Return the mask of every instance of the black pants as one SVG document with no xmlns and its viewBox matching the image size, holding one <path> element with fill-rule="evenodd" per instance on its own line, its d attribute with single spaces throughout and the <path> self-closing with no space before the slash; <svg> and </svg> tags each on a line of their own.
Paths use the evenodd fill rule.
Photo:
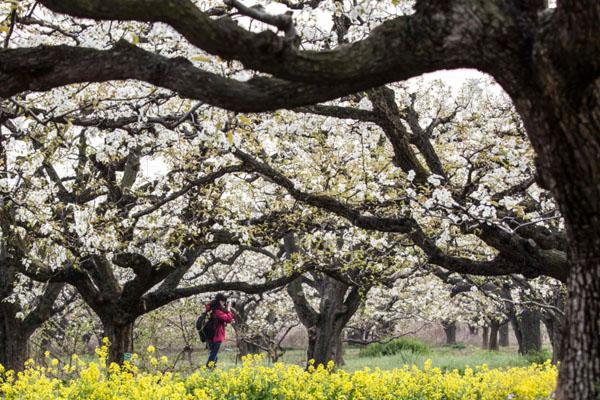
<svg viewBox="0 0 600 400">
<path fill-rule="evenodd" d="M 209 352 L 209 356 L 206 365 L 207 367 L 211 367 L 211 362 L 213 363 L 212 366 L 215 367 L 218 360 L 218 352 L 220 348 L 221 344 L 220 342 L 209 342 L 208 344 Z"/>
</svg>

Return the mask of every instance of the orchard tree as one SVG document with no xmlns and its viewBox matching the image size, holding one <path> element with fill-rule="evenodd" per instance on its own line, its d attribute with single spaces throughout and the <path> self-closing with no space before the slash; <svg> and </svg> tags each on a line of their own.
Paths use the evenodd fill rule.
<svg viewBox="0 0 600 400">
<path fill-rule="evenodd" d="M 485 94 L 480 83 L 472 82 L 455 98 L 438 84 L 424 86 L 416 93 L 396 93 L 388 87 L 372 91 L 351 108 L 345 105 L 307 107 L 299 111 L 332 116 L 338 119 L 296 119 L 289 115 L 262 122 L 255 127 L 259 132 L 274 132 L 277 154 L 266 162 L 246 152 L 246 148 L 257 153 L 249 144 L 234 152 L 245 164 L 286 189 L 296 199 L 340 215 L 359 227 L 386 232 L 405 233 L 427 255 L 430 262 L 457 272 L 492 276 L 518 272 L 530 278 L 543 274 L 564 281 L 568 272 L 564 235 L 560 227 L 561 220 L 553 203 L 534 183 L 531 151 L 519 122 L 502 96 Z M 480 262 L 468 257 L 470 248 L 483 246 L 489 249 Z M 401 218 L 393 218 L 401 212 L 412 228 L 405 230 Z M 394 98 L 403 96 L 406 105 L 397 105 Z M 365 211 L 376 214 L 379 218 L 365 218 Z M 422 113 L 423 103 L 434 112 Z"/>
<path fill-rule="evenodd" d="M 370 290 L 377 286 L 391 287 L 395 281 L 404 277 L 413 271 L 407 267 L 400 244 L 388 241 L 383 234 L 378 239 L 355 227 L 333 231 L 312 232 L 304 237 L 290 233 L 284 237 L 285 255 L 292 260 L 301 260 L 305 257 L 313 258 L 320 267 L 307 273 L 288 284 L 287 291 L 293 303 L 298 318 L 307 330 L 308 336 L 307 360 L 314 360 L 315 364 L 325 364 L 329 361 L 334 361 L 336 365 L 343 365 L 343 333 L 348 323 L 366 299 Z"/>
<path fill-rule="evenodd" d="M 294 328 L 300 324 L 295 315 L 292 303 L 282 289 L 256 296 L 243 295 L 237 298 L 234 307 L 235 319 L 232 325 L 236 334 L 236 342 L 239 357 L 251 354 L 265 352 L 271 362 L 277 362 L 286 352 L 283 343 Z"/>
<path fill-rule="evenodd" d="M 0 245 L 0 262 L 1 266 L 0 275 L 0 323 L 2 327 L 0 331 L 0 364 L 7 369 L 21 371 L 25 362 L 30 357 L 29 348 L 29 340 L 36 330 L 57 313 L 62 305 L 56 301 L 65 284 L 55 283 L 42 284 L 32 281 L 18 272 L 14 267 L 8 265 L 5 245 Z"/>
<path fill-rule="evenodd" d="M 394 338 L 418 334 L 423 328 L 441 325 L 444 330 L 447 344 L 456 344 L 456 328 L 458 324 L 472 324 L 476 320 L 478 325 L 482 325 L 486 318 L 496 314 L 494 304 L 480 291 L 464 290 L 457 294 L 453 289 L 463 279 L 453 274 L 451 279 L 438 279 L 438 273 L 427 272 L 425 268 L 420 268 L 418 271 L 396 282 L 391 289 L 377 288 L 370 292 L 365 305 L 351 322 L 352 326 L 367 327 L 362 329 L 362 339 L 352 339 L 351 342 L 364 345 Z"/>
<path fill-rule="evenodd" d="M 21 257 L 14 258 L 10 253 L 9 242 L 17 233 L 18 228 L 15 222 L 15 206 L 12 202 L 11 198 L 27 191 L 29 184 L 21 175 L 26 171 L 15 169 L 9 164 L 15 156 L 8 151 L 10 136 L 0 132 L 0 350 L 0 364 L 6 368 L 18 371 L 22 369 L 24 363 L 29 357 L 28 341 L 34 332 L 62 308 L 66 305 L 57 301 L 61 292 L 64 288 L 65 284 L 49 282 L 38 283 L 23 275 L 20 271 L 28 261 Z"/>
<path fill-rule="evenodd" d="M 271 75 L 243 81 L 228 78 L 184 60 L 120 41 L 108 49 L 86 48 L 75 44 L 31 47 L 22 42 L 0 54 L 0 95 L 7 97 L 31 90 L 45 90 L 72 83 L 121 79 L 138 79 L 171 89 L 185 96 L 237 111 L 262 111 L 306 105 L 442 69 L 474 68 L 491 75 L 509 94 L 522 120 L 535 150 L 540 185 L 551 191 L 564 217 L 571 266 L 567 275 L 569 297 L 566 316 L 565 359 L 561 365 L 558 398 L 592 399 L 596 397 L 600 371 L 597 317 L 600 309 L 598 297 L 600 268 L 598 253 L 600 208 L 599 142 L 598 79 L 600 64 L 598 37 L 600 4 L 591 0 L 559 0 L 552 9 L 544 0 L 416 1 L 412 10 L 401 14 L 388 13 L 368 35 L 348 38 L 352 43 L 323 51 L 311 47 L 303 49 L 291 14 L 272 15 L 260 9 L 246 7 L 236 0 L 226 2 L 241 14 L 263 22 L 281 31 L 282 35 L 255 24 L 249 28 L 233 23 L 231 18 L 210 17 L 223 14 L 222 9 L 201 9 L 190 0 L 69 1 L 42 0 L 41 4 L 56 12 L 96 20 L 113 20 L 168 24 L 194 46 L 228 61 L 240 61 L 245 67 Z M 5 44 L 10 45 L 18 17 L 7 18 Z M 404 227 L 405 233 L 415 228 L 409 219 L 385 222 Z M 352 15 L 361 22 L 366 20 L 356 12 Z M 305 4 L 290 3 L 293 8 L 300 8 Z M 320 2 L 306 4 L 321 7 Z"/>
<path fill-rule="evenodd" d="M 409 211 L 416 229 L 408 235 L 421 249 L 431 262 L 459 272 L 498 276 L 500 267 L 504 273 L 519 272 L 530 278 L 543 273 L 563 280 L 568 269 L 561 220 L 551 199 L 534 185 L 531 151 L 518 120 L 502 96 L 482 92 L 480 82 L 471 82 L 456 97 L 437 82 L 405 96 L 405 107 L 399 106 L 394 101 L 395 93 L 387 87 L 367 93 L 354 108 L 343 105 L 306 107 L 299 111 L 341 118 L 351 121 L 336 122 L 330 118 L 323 120 L 296 120 L 293 116 L 277 115 L 287 123 L 264 121 L 255 125 L 267 154 L 260 156 L 279 166 L 277 170 L 239 149 L 235 154 L 269 179 L 282 185 L 297 199 L 341 215 L 357 225 L 377 230 L 395 232 L 396 226 L 383 223 L 383 218 L 361 218 L 359 211 L 369 211 L 378 215 L 393 214 L 400 208 L 406 216 Z M 483 318 L 495 339 L 506 318 L 494 312 Z M 406 173 L 408 188 L 395 191 L 391 183 L 402 178 L 395 167 Z M 414 144 L 427 164 L 425 168 L 409 144 Z M 389 143 L 389 150 L 381 145 L 386 142 L 373 125 L 384 134 Z M 455 325 L 452 320 L 446 320 L 448 333 Z M 346 188 L 362 188 L 358 192 Z M 521 323 L 514 326 L 519 333 Z M 372 110 L 365 109 L 371 102 Z"/>
<path fill-rule="evenodd" d="M 41 282 L 72 284 L 101 320 L 105 334 L 111 341 L 110 361 L 122 361 L 124 353 L 133 351 L 133 327 L 137 318 L 174 300 L 206 292 L 237 289 L 254 293 L 282 286 L 300 273 L 291 270 L 278 277 L 277 265 L 267 264 L 266 268 L 274 273 L 263 280 L 207 281 L 190 285 L 184 279 L 188 272 L 201 276 L 219 263 L 196 265 L 197 258 L 225 243 L 245 245 L 240 252 L 251 251 L 276 240 L 277 231 L 273 229 L 273 237 L 251 239 L 248 232 L 254 224 L 268 223 L 268 216 L 252 220 L 243 213 L 243 205 L 231 205 L 224 194 L 225 184 L 218 180 L 231 172 L 240 171 L 240 166 L 220 157 L 219 150 L 203 142 L 200 127 L 179 126 L 188 119 L 194 121 L 193 108 L 181 115 L 151 116 L 152 112 L 169 111 L 169 104 L 161 103 L 162 107 L 156 111 L 156 97 L 144 96 L 136 111 L 147 115 L 148 121 L 140 123 L 138 117 L 129 118 L 118 102 L 107 100 L 106 112 L 113 118 L 96 119 L 90 128 L 83 109 L 75 108 L 68 119 L 51 117 L 44 111 L 36 110 L 36 117 L 29 119 L 33 111 L 18 103 L 8 110 L 4 127 L 11 137 L 7 153 L 14 172 L 7 180 L 24 180 L 28 189 L 6 195 L 7 207 L 16 210 L 3 220 L 12 233 L 7 239 L 8 265 L 15 270 Z M 152 162 L 163 164 L 159 174 L 146 166 Z M 147 140 L 156 134 L 161 129 L 162 143 Z M 169 137 L 169 132 L 183 136 Z"/>
<path fill-rule="evenodd" d="M 449 273 L 435 269 L 435 275 L 447 282 L 454 280 L 452 288 L 452 295 L 468 292 L 477 291 L 485 296 L 490 309 L 494 311 L 486 316 L 487 324 L 487 336 L 484 332 L 484 341 L 490 349 L 497 350 L 498 344 L 498 336 L 503 325 L 509 322 L 513 329 L 518 344 L 519 352 L 525 354 L 542 351 L 542 341 L 541 322 L 545 325 L 551 342 L 554 362 L 560 361 L 562 357 L 561 348 L 559 342 L 564 320 L 564 285 L 550 278 L 542 277 L 531 280 L 525 280 L 522 276 L 514 275 L 481 281 L 481 278 L 465 276 L 459 278 L 453 277 Z"/>
<path fill-rule="evenodd" d="M 530 281 L 526 281 L 514 275 L 511 279 L 506 279 L 500 291 L 491 292 L 492 297 L 505 303 L 506 313 L 515 333 L 520 353 L 525 354 L 532 351 L 537 352 L 542 351 L 542 341 L 541 324 L 545 326 L 552 348 L 552 359 L 555 363 L 564 359 L 564 353 L 560 343 L 561 335 L 564 329 L 565 286 L 550 279 L 541 277 Z"/>
</svg>

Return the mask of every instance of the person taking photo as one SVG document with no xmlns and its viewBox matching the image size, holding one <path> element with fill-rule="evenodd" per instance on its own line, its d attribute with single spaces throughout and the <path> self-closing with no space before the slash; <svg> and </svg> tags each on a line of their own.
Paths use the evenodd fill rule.
<svg viewBox="0 0 600 400">
<path fill-rule="evenodd" d="M 222 343 L 225 339 L 225 329 L 226 325 L 232 322 L 234 318 L 233 312 L 231 310 L 231 304 L 226 295 L 222 293 L 218 293 L 215 297 L 213 301 L 206 305 L 206 311 L 211 313 L 211 320 L 214 330 L 214 335 L 207 340 L 209 354 L 206 366 L 209 368 L 215 368 L 218 360 L 218 353 Z"/>
</svg>

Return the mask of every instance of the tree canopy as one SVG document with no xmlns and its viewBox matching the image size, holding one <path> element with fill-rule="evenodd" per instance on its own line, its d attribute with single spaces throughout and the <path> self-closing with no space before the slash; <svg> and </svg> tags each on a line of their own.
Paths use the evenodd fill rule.
<svg viewBox="0 0 600 400">
<path fill-rule="evenodd" d="M 567 283 L 569 292 L 558 398 L 594 399 L 600 375 L 598 333 L 600 257 L 600 106 L 600 5 L 597 1 L 479 0 L 350 3 L 313 0 L 251 7 L 236 0 L 226 0 L 224 4 L 183 0 L 44 0 L 1 3 L 3 45 L 0 62 L 0 123 L 3 262 L 38 280 L 66 281 L 90 289 L 90 304 L 98 300 L 99 292 L 144 295 L 165 278 L 178 296 L 195 290 L 177 287 L 184 269 L 202 249 L 224 243 L 264 249 L 264 235 L 280 239 L 291 231 L 329 230 L 327 212 L 340 216 L 369 236 L 374 249 L 409 239 L 429 263 L 460 273 L 491 275 L 520 274 L 530 278 L 545 274 Z M 474 85 L 452 104 L 443 90 L 428 88 L 436 101 L 396 83 L 430 72 L 467 67 L 489 74 L 508 96 L 485 100 Z M 167 173 L 154 179 L 142 171 L 145 162 L 163 163 Z M 111 272 L 114 265 L 134 272 L 120 282 Z M 271 228 L 250 229 L 264 222 Z M 271 114 L 238 114 L 282 110 Z"/>
</svg>

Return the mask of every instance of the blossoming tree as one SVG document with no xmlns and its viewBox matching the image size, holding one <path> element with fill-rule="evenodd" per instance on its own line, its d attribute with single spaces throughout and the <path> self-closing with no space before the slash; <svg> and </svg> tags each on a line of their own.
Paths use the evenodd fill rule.
<svg viewBox="0 0 600 400">
<path fill-rule="evenodd" d="M 561 365 L 558 398 L 594 399 L 600 377 L 600 348 L 597 334 L 599 256 L 599 140 L 598 85 L 599 59 L 598 37 L 600 4 L 592 0 L 561 0 L 549 7 L 548 2 L 540 0 L 416 1 L 413 7 L 403 8 L 384 3 L 384 16 L 355 13 L 351 17 L 359 23 L 377 25 L 369 34 L 350 38 L 351 44 L 326 49 L 302 42 L 291 14 L 273 15 L 259 8 L 248 7 L 236 0 L 228 0 L 226 5 L 240 14 L 262 22 L 266 25 L 235 24 L 223 8 L 201 8 L 191 0 L 95 0 L 89 1 L 41 0 L 41 4 L 58 13 L 87 19 L 75 24 L 84 34 L 90 26 L 106 26 L 106 36 L 94 48 L 79 46 L 78 32 L 66 31 L 71 43 L 31 47 L 36 41 L 23 40 L 0 53 L 0 95 L 7 97 L 32 90 L 42 91 L 66 84 L 123 79 L 137 79 L 168 88 L 185 96 L 237 111 L 264 111 L 312 104 L 441 69 L 474 68 L 490 74 L 510 95 L 534 148 L 539 172 L 538 183 L 552 193 L 565 220 L 570 267 L 562 277 L 569 284 L 565 340 L 566 357 Z M 152 29 L 155 23 L 167 24 L 196 48 L 230 61 L 240 61 L 246 68 L 264 73 L 249 80 L 237 80 L 181 57 L 176 46 L 170 47 L 156 42 L 138 46 L 114 38 L 113 34 L 123 33 L 122 25 L 113 31 L 109 23 L 90 23 L 89 20 L 136 21 Z M 16 6 L 3 30 L 7 48 L 19 37 L 13 28 L 25 17 Z M 411 218 L 379 219 L 389 229 L 407 233 L 417 231 Z M 305 15 L 313 7 L 336 12 L 335 3 L 310 1 L 306 3 L 288 3 Z M 21 21 L 56 33 L 64 30 L 54 22 L 57 16 L 52 21 Z M 497 273 L 507 272 L 503 262 L 477 265 Z M 374 221 L 359 214 L 345 212 L 361 223 L 372 226 Z M 510 233 L 505 240 L 519 240 Z M 465 266 L 457 262 L 453 266 L 458 269 Z"/>
</svg>

